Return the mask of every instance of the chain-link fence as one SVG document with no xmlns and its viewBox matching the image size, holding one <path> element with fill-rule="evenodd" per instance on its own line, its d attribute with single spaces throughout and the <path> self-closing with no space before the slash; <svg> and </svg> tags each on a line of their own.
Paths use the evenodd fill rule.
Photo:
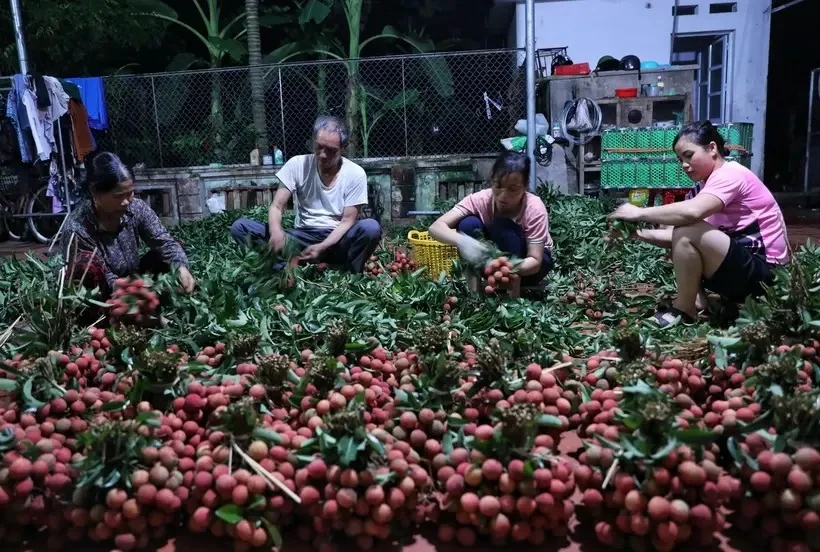
<svg viewBox="0 0 820 552">
<path fill-rule="evenodd" d="M 287 157 L 309 152 L 313 120 L 320 113 L 343 116 L 351 127 L 350 157 L 364 158 L 420 156 L 427 157 L 498 152 L 500 139 L 511 135 L 516 121 L 525 117 L 526 76 L 522 68 L 525 54 L 518 50 L 498 50 L 287 64 L 259 67 L 265 102 L 265 128 L 270 148 L 277 145 Z M 144 163 L 148 168 L 247 163 L 255 142 L 249 67 L 237 68 L 132 76 L 108 76 L 104 82 L 111 129 L 98 139 L 100 147 L 118 153 L 128 164 Z"/>
</svg>

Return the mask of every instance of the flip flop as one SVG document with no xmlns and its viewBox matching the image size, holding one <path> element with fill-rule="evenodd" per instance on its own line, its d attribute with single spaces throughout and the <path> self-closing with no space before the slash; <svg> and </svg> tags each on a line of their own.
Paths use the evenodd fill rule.
<svg viewBox="0 0 820 552">
<path fill-rule="evenodd" d="M 660 328 L 665 328 L 673 326 L 680 323 L 687 324 L 693 324 L 694 320 L 690 315 L 674 307 L 671 307 L 654 315 L 654 320 L 656 321 Z M 670 321 L 667 315 L 672 315 L 673 319 Z"/>
</svg>

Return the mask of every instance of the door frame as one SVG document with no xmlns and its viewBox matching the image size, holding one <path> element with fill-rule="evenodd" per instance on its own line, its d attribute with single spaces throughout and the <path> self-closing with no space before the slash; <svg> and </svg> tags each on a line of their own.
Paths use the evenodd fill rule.
<svg viewBox="0 0 820 552">
<path fill-rule="evenodd" d="M 716 37 L 707 50 L 709 57 L 707 64 L 708 72 L 705 83 L 707 87 L 707 119 L 709 114 L 709 95 L 711 91 L 711 48 L 717 42 L 725 39 L 724 53 L 722 66 L 723 76 L 722 104 L 721 108 L 722 122 L 730 122 L 733 118 L 733 104 L 732 85 L 734 77 L 735 30 L 715 30 L 713 31 L 685 32 L 675 33 L 675 38 Z M 699 119 L 699 110 L 701 98 L 700 91 L 702 77 L 699 58 L 698 63 L 698 74 L 699 78 L 696 86 L 698 102 L 698 112 L 695 119 Z M 699 56 L 704 54 L 699 52 Z"/>
</svg>

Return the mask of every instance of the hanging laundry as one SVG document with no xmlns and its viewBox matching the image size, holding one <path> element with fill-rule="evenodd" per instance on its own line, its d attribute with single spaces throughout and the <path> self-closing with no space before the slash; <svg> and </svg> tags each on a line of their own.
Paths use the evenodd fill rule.
<svg viewBox="0 0 820 552">
<path fill-rule="evenodd" d="M 33 73 L 32 78 L 34 86 L 35 94 L 37 98 L 37 105 L 38 109 L 44 110 L 51 106 L 51 102 L 48 91 L 46 87 L 45 79 L 43 75 Z"/>
<path fill-rule="evenodd" d="M 47 112 L 38 109 L 36 95 L 34 91 L 30 89 L 26 89 L 23 98 L 23 102 L 25 106 L 32 135 L 37 153 L 37 157 L 42 161 L 46 161 L 50 159 L 54 146 L 54 137 L 52 132 L 50 138 L 45 134 L 45 119 L 48 115 Z"/>
<path fill-rule="evenodd" d="M 63 87 L 64 91 L 68 94 L 71 99 L 81 102 L 82 100 L 82 96 L 79 87 L 74 83 L 64 79 L 57 79 Z"/>
<path fill-rule="evenodd" d="M 71 118 L 73 131 L 73 141 L 76 157 L 81 162 L 89 153 L 93 152 L 96 148 L 93 137 L 89 129 L 88 116 L 86 109 L 82 103 L 71 98 L 68 108 Z"/>
<path fill-rule="evenodd" d="M 15 125 L 13 121 L 8 116 L 2 116 L 0 119 L 0 165 L 5 165 L 20 159 L 20 154 Z M 3 113 L 7 108 L 7 98 L 0 98 L 0 102 L 3 106 Z"/>
<path fill-rule="evenodd" d="M 88 77 L 86 78 L 69 78 L 67 80 L 76 84 L 80 89 L 83 104 L 84 104 L 88 114 L 88 123 L 90 128 L 98 130 L 106 130 L 108 127 L 108 115 L 103 88 L 102 77 Z"/>
<path fill-rule="evenodd" d="M 49 105 L 44 109 L 39 109 L 40 117 L 43 122 L 43 133 L 54 151 L 58 150 L 57 145 L 55 122 L 63 115 L 67 112 L 69 98 L 57 80 L 52 77 L 43 77 L 44 87 L 44 94 L 49 98 Z M 39 107 L 40 92 L 38 88 L 37 93 L 38 105 Z"/>
<path fill-rule="evenodd" d="M 63 208 L 63 204 L 60 198 L 60 193 L 59 188 L 62 184 L 59 168 L 58 167 L 56 158 L 52 158 L 49 169 L 49 178 L 46 196 L 52 198 L 52 213 L 59 213 Z"/>
<path fill-rule="evenodd" d="M 56 120 L 63 116 L 68 110 L 69 95 L 67 94 L 59 80 L 53 77 L 47 76 L 43 76 L 45 86 L 50 102 L 50 111 L 52 120 Z M 40 93 L 38 89 L 38 99 Z"/>
<path fill-rule="evenodd" d="M 19 74 L 15 74 L 12 79 L 13 85 L 13 91 L 16 92 L 15 99 L 17 114 L 17 120 L 20 126 L 21 130 L 26 130 L 30 128 L 29 120 L 24 103 L 25 92 L 28 88 L 28 79 L 25 75 Z"/>
<path fill-rule="evenodd" d="M 15 132 L 20 152 L 21 160 L 26 163 L 32 163 L 36 154 L 32 153 L 33 148 L 27 132 L 24 131 L 19 116 L 17 90 L 13 88 L 9 94 L 6 106 L 6 118 L 12 122 Z"/>
</svg>

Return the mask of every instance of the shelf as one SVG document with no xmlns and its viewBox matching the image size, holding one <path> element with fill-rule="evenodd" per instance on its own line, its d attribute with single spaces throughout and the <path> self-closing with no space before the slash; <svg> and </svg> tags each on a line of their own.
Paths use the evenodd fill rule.
<svg viewBox="0 0 820 552">
<path fill-rule="evenodd" d="M 594 101 L 600 105 L 616 104 L 621 102 L 638 101 L 663 102 L 686 102 L 687 96 L 685 95 L 668 95 L 664 96 L 640 96 L 628 98 L 603 98 Z"/>
<path fill-rule="evenodd" d="M 639 75 L 643 76 L 685 71 L 694 71 L 699 69 L 699 65 L 678 65 L 667 67 L 662 67 L 651 69 L 647 69 L 627 71 L 622 70 L 614 71 L 603 71 L 596 74 L 594 70 L 591 73 L 583 75 L 553 75 L 545 77 L 540 77 L 540 80 L 556 80 L 586 78 L 604 78 L 614 76 L 633 75 L 637 77 Z"/>
<path fill-rule="evenodd" d="M 601 166 L 599 165 L 588 165 L 583 168 L 584 172 L 600 172 L 601 170 Z"/>
</svg>

